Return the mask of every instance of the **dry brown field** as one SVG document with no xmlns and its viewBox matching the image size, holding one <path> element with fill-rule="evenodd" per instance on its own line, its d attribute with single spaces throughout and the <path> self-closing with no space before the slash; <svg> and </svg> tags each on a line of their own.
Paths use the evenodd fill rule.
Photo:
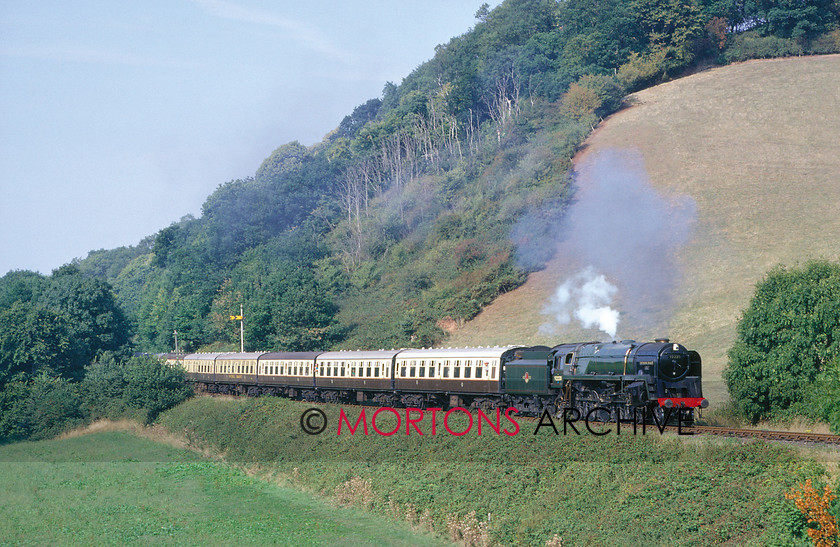
<svg viewBox="0 0 840 547">
<path fill-rule="evenodd" d="M 740 314 L 750 301 L 756 283 L 777 264 L 794 265 L 813 258 L 840 259 L 840 55 L 753 61 L 711 69 L 632 94 L 627 107 L 604 121 L 575 158 L 576 165 L 602 150 L 619 150 L 639 157 L 655 191 L 666 201 L 694 200 L 696 215 L 687 241 L 674 250 L 669 260 L 677 274 L 674 286 L 664 288 L 672 300 L 660 322 L 633 322 L 633 312 L 618 305 L 621 317 L 616 337 L 642 340 L 665 335 L 699 351 L 704 358 L 705 393 L 715 405 L 729 398 L 722 377 Z M 542 310 L 558 285 L 582 267 L 581 258 L 566 253 L 560 243 L 557 255 L 546 269 L 532 274 L 523 286 L 494 300 L 480 315 L 449 336 L 446 345 L 557 343 L 561 341 L 609 339 L 602 331 L 566 325 L 549 334 L 540 328 L 549 320 Z M 585 192 L 590 181 L 580 179 L 578 192 Z M 644 304 L 657 307 L 655 297 Z"/>
</svg>

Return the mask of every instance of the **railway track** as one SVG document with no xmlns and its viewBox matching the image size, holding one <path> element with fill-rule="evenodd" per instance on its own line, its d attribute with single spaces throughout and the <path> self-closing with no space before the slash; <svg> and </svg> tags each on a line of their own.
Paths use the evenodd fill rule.
<svg viewBox="0 0 840 547">
<path fill-rule="evenodd" d="M 755 438 L 767 440 L 808 443 L 814 443 L 836 445 L 840 445 L 840 435 L 824 434 L 819 433 L 761 430 L 707 426 L 692 426 L 690 427 L 683 427 L 683 431 L 698 434 L 702 434 L 743 438 Z"/>
<path fill-rule="evenodd" d="M 735 428 L 695 425 L 683 425 L 682 430 L 684 434 L 708 435 L 741 438 L 752 438 L 776 441 L 836 445 L 840 446 L 840 435 L 805 432 L 796 432 Z M 342 407 L 362 409 L 369 409 L 371 406 L 348 403 L 341 403 Z M 536 422 L 538 417 L 517 416 L 517 419 Z M 591 421 L 593 425 L 607 426 L 611 424 L 595 421 Z M 676 431 L 678 426 L 668 425 L 665 430 Z M 319 402 L 310 402 L 311 405 L 320 406 L 326 404 Z M 218 395 L 205 392 L 201 395 L 213 397 Z"/>
</svg>

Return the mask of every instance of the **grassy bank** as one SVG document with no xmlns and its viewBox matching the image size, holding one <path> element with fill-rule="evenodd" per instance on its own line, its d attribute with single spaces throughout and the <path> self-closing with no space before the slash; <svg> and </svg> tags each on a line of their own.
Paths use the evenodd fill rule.
<svg viewBox="0 0 840 547">
<path fill-rule="evenodd" d="M 0 446 L 0 545 L 84 545 L 144 543 L 185 544 L 251 544 L 310 545 L 333 544 L 374 545 L 430 545 L 440 543 L 431 537 L 418 535 L 403 524 L 386 523 L 357 509 L 339 508 L 295 489 L 279 487 L 250 477 L 235 468 L 201 458 L 195 452 L 172 447 L 124 432 L 110 431 L 50 441 L 29 442 Z"/>
<path fill-rule="evenodd" d="M 259 471 L 271 479 L 314 491 L 375 512 L 408 520 L 416 526 L 430 528 L 466 543 L 543 544 L 558 537 L 570 545 L 639 544 L 795 544 L 802 541 L 802 519 L 784 493 L 808 477 L 824 477 L 822 466 L 801 457 L 792 448 L 762 443 L 678 438 L 651 430 L 634 436 L 628 426 L 599 437 L 588 433 L 581 426 L 582 435 L 555 433 L 548 426 L 535 433 L 537 422 L 518 419 L 519 432 L 509 437 L 515 427 L 502 416 L 499 435 L 485 421 L 479 436 L 476 423 L 463 437 L 447 433 L 445 427 L 459 434 L 470 426 L 464 413 L 453 414 L 444 426 L 442 413 L 438 414 L 434 436 L 428 414 L 406 433 L 405 414 L 399 420 L 389 412 L 381 412 L 375 423 L 381 432 L 397 431 L 391 436 L 377 435 L 370 422 L 374 408 L 367 409 L 368 435 L 363 434 L 362 423 L 351 436 L 337 406 L 318 406 L 327 413 L 328 427 L 322 435 L 307 435 L 300 428 L 301 413 L 312 405 L 276 399 L 221 400 L 199 397 L 162 415 L 161 425 L 187 436 L 191 444 L 222 453 L 225 459 Z M 343 409 L 354 426 L 361 409 L 355 407 Z"/>
</svg>

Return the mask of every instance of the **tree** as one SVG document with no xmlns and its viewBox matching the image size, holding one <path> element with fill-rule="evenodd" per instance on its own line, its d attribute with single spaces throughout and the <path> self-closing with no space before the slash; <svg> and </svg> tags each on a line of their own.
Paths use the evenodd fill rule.
<svg viewBox="0 0 840 547">
<path fill-rule="evenodd" d="M 70 334 L 73 345 L 74 359 L 69 368 L 64 371 L 70 374 L 81 374 L 82 368 L 103 352 L 120 352 L 126 350 L 130 337 L 130 326 L 122 310 L 117 304 L 110 285 L 105 281 L 84 277 L 76 266 L 66 265 L 54 271 L 49 284 L 39 299 L 38 307 L 53 314 L 65 316 L 70 322 Z"/>
<path fill-rule="evenodd" d="M 827 30 L 838 21 L 838 4 L 832 0 L 758 0 L 754 3 L 747 4 L 755 6 L 754 17 L 758 20 L 763 22 L 762 31 L 766 34 L 770 34 L 802 41 Z"/>
<path fill-rule="evenodd" d="M 0 278 L 0 310 L 6 309 L 18 302 L 34 302 L 46 283 L 46 278 L 40 274 L 30 271 L 17 270 L 19 271 L 12 271 Z"/>
<path fill-rule="evenodd" d="M 70 373 L 78 362 L 73 337 L 73 324 L 66 315 L 39 308 L 21 302 L 17 302 L 9 308 L 0 312 L 0 387 L 18 373 L 33 375 L 42 370 L 50 370 L 57 374 Z"/>
<path fill-rule="evenodd" d="M 310 155 L 308 149 L 297 141 L 294 141 L 281 146 L 274 150 L 270 156 L 265 160 L 256 173 L 256 180 L 261 181 L 266 181 L 290 172 L 296 171 L 300 169 L 303 163 Z"/>
<path fill-rule="evenodd" d="M 77 386 L 66 379 L 55 376 L 45 371 L 27 380 L 22 374 L 0 391 L 0 440 L 20 440 L 28 438 L 35 440 L 50 438 L 82 423 L 83 415 L 80 409 Z"/>
<path fill-rule="evenodd" d="M 778 415 L 806 396 L 808 387 L 831 360 L 840 354 L 840 265 L 824 261 L 812 261 L 800 267 L 789 268 L 779 267 L 773 270 L 757 285 L 755 294 L 737 326 L 738 338 L 729 352 L 730 361 L 724 377 L 733 400 L 744 415 L 753 421 Z"/>
</svg>

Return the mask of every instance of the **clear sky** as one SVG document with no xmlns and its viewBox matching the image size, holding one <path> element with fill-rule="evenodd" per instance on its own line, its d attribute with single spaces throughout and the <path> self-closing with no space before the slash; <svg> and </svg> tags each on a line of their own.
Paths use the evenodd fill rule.
<svg viewBox="0 0 840 547">
<path fill-rule="evenodd" d="M 398 82 L 434 54 L 434 47 L 470 30 L 482 0 L 387 0 L 306 1 L 214 0 L 52 1 L 0 0 L 0 276 L 17 268 L 46 273 L 92 250 L 132 245 L 188 214 L 199 215 L 202 202 L 221 183 L 252 175 L 274 148 L 295 139 L 308 146 L 319 141 L 359 104 L 380 95 L 386 81 Z"/>
</svg>

